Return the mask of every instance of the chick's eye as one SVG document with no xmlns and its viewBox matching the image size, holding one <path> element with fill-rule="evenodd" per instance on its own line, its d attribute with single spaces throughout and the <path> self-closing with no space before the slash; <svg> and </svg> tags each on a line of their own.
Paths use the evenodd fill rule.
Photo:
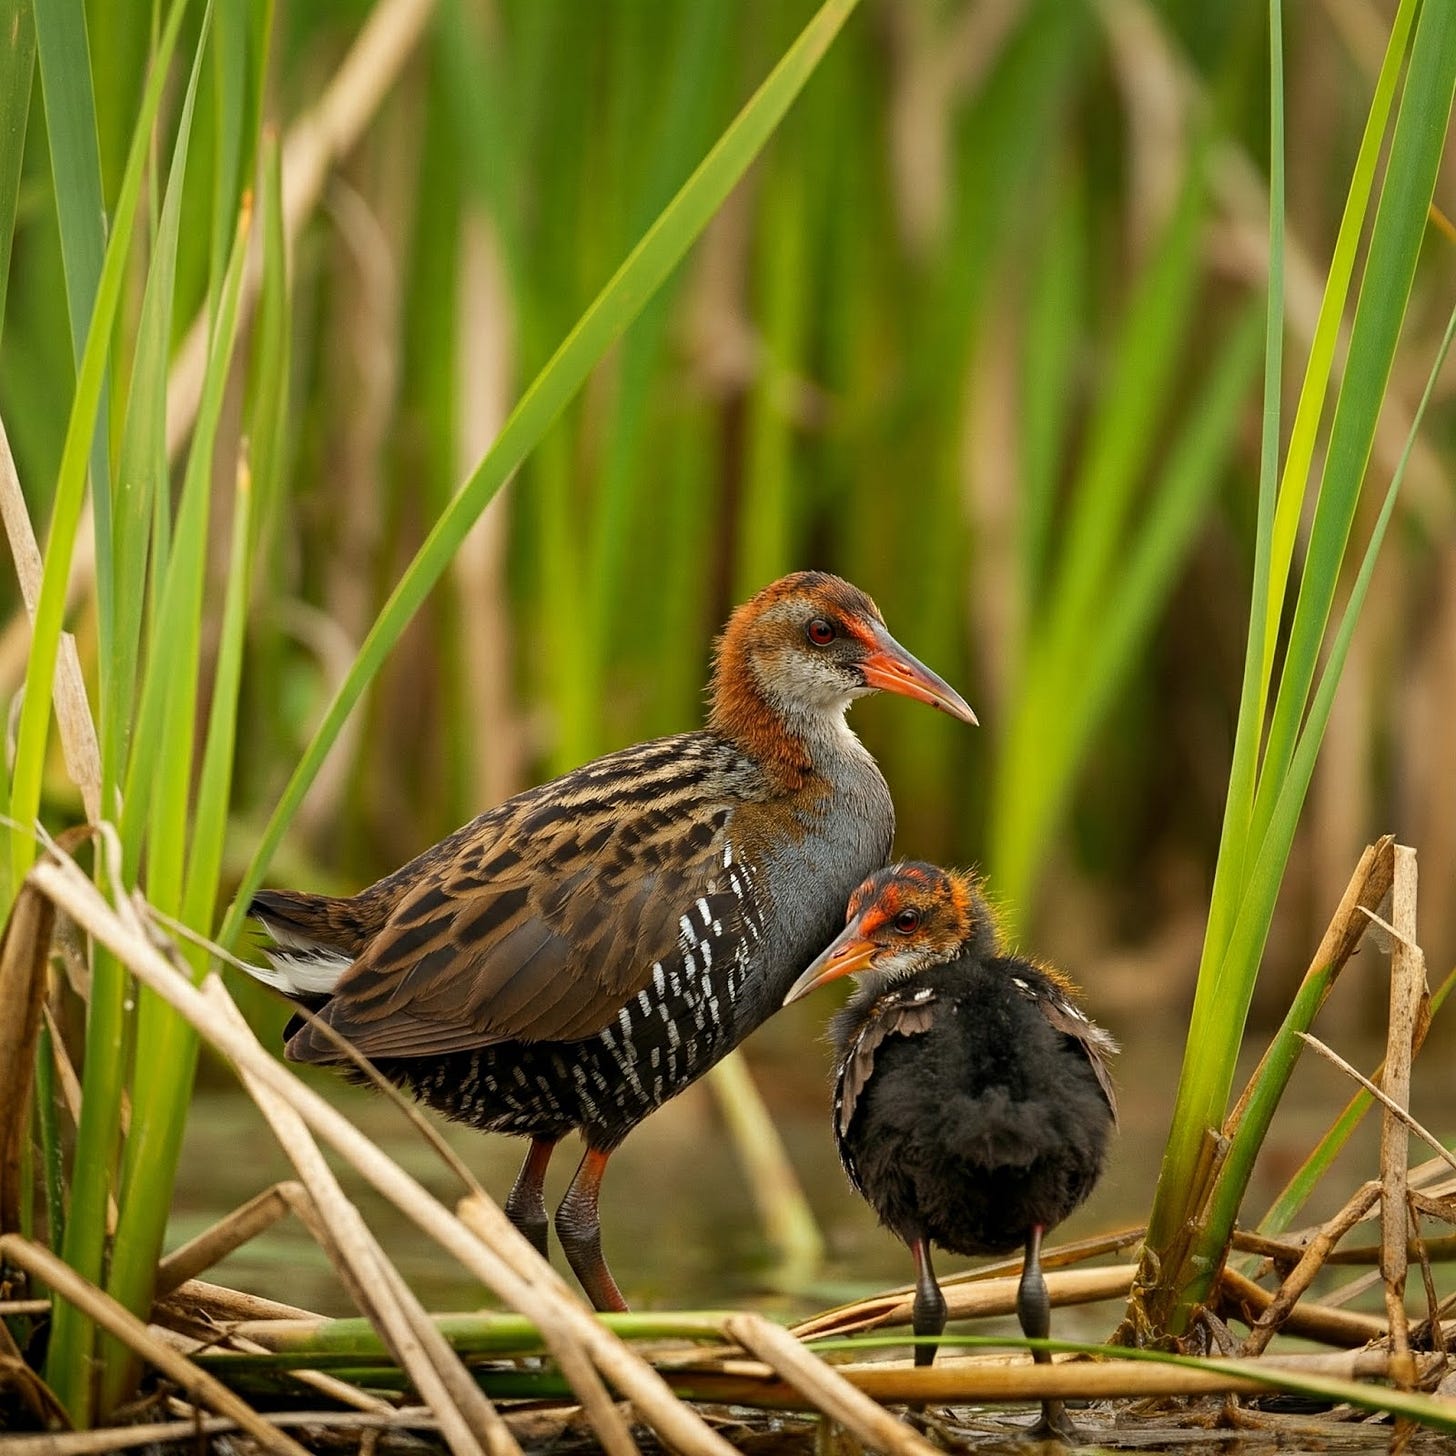
<svg viewBox="0 0 1456 1456">
<path fill-rule="evenodd" d="M 834 641 L 838 634 L 835 625 L 827 619 L 821 618 L 813 618 L 807 624 L 805 630 L 806 636 L 811 643 L 818 646 L 825 646 Z"/>
<path fill-rule="evenodd" d="M 894 925 L 896 930 L 903 934 L 910 934 L 918 928 L 921 919 L 920 912 L 913 908 L 907 908 L 900 911 L 894 918 Z"/>
</svg>

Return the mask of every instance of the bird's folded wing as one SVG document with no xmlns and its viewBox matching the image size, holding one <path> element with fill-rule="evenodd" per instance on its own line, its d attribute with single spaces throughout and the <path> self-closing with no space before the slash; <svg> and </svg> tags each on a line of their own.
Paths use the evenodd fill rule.
<svg viewBox="0 0 1456 1456">
<path fill-rule="evenodd" d="M 619 814 L 594 804 L 576 806 L 576 813 L 526 796 L 479 820 L 400 897 L 386 923 L 341 979 L 324 1018 L 368 1057 L 441 1055 L 507 1040 L 573 1040 L 593 1035 L 608 1026 L 628 1001 L 710 941 L 723 956 L 741 950 L 748 866 L 734 863 L 727 837 L 730 807 L 702 802 L 652 807 L 649 813 Z M 307 1027 L 289 1045 L 289 1055 L 298 1060 L 334 1060 L 338 1052 Z"/>
<path fill-rule="evenodd" d="M 873 1074 L 876 1053 L 886 1038 L 892 1035 L 912 1036 L 930 1029 L 937 1008 L 933 993 L 923 987 L 904 996 L 887 998 L 864 1026 L 839 1065 L 834 1092 L 834 1131 L 842 1162 L 854 1186 L 860 1188 L 858 1174 L 846 1139 L 860 1097 Z"/>
<path fill-rule="evenodd" d="M 1049 994 L 1038 997 L 1038 1004 L 1050 1025 L 1057 1031 L 1073 1039 L 1086 1055 L 1115 1123 L 1117 1119 L 1117 1099 L 1107 1060 L 1120 1049 L 1112 1035 L 1091 1021 L 1075 1007 L 1057 995 Z"/>
</svg>

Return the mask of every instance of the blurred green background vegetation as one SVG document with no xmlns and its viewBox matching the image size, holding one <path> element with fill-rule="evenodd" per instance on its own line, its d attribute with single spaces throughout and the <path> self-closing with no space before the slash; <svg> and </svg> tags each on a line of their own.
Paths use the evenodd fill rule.
<svg viewBox="0 0 1456 1456">
<path fill-rule="evenodd" d="M 825 565 L 870 589 L 899 637 L 965 692 L 986 725 L 976 736 L 934 716 L 861 707 L 854 720 L 891 779 L 904 852 L 980 863 L 1025 941 L 1075 967 L 1116 958 L 1172 995 L 1191 989 L 1222 809 L 1248 607 L 1265 245 L 1266 11 L 1258 3 L 874 0 L 852 19 L 744 184 L 483 519 L 378 680 L 308 801 L 270 878 L 320 887 L 358 887 L 507 793 L 613 746 L 697 722 L 710 642 L 730 605 L 784 569 Z M 399 573 L 524 386 L 813 10 L 797 0 L 443 0 L 405 33 L 398 68 L 296 231 L 285 483 L 266 521 L 243 680 L 230 858 L 240 867 L 326 701 Z M 1419 848 L 1428 885 L 1456 883 L 1456 556 L 1449 370 L 1432 406 L 1347 670 L 1277 919 L 1271 966 L 1298 973 L 1363 843 L 1388 827 Z M 1302 358 L 1392 6 L 1329 0 L 1291 7 L 1287 40 L 1290 347 Z M 46 521 L 72 393 L 70 335 L 40 85 L 35 87 L 0 343 L 0 405 L 34 520 Z M 342 79 L 341 61 L 378 3 L 279 4 L 262 95 L 240 95 L 290 138 Z M 88 5 L 103 193 L 114 202 L 151 43 L 150 6 Z M 211 220 L 219 177 L 217 69 L 204 68 L 183 208 L 174 327 L 178 344 L 222 268 Z M 1432 229 L 1371 470 L 1388 478 L 1443 323 L 1452 250 Z M 1456 955 L 1456 900 L 1428 895 L 1421 929 L 1433 966 Z M 14 693 L 25 668 L 26 635 L 9 578 L 0 691 Z M 231 479 L 241 376 L 218 435 L 216 478 Z M 77 815 L 58 752 L 46 788 L 53 823 Z M 146 257 L 136 249 L 120 329 L 136 328 Z M 214 568 L 226 561 L 227 511 L 216 508 Z M 89 662 L 84 560 L 76 616 Z"/>
</svg>

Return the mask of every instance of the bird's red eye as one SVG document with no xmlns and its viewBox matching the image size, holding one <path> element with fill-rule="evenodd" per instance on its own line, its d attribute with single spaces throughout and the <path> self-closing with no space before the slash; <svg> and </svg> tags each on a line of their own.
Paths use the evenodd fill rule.
<svg viewBox="0 0 1456 1456">
<path fill-rule="evenodd" d="M 894 925 L 897 931 L 907 935 L 913 933 L 919 926 L 921 918 L 920 912 L 916 908 L 908 907 L 899 912 L 894 918 Z"/>
<path fill-rule="evenodd" d="M 807 624 L 805 630 L 808 640 L 813 644 L 819 646 L 826 646 L 835 640 L 838 634 L 835 625 L 830 621 L 823 618 L 813 618 Z"/>
</svg>

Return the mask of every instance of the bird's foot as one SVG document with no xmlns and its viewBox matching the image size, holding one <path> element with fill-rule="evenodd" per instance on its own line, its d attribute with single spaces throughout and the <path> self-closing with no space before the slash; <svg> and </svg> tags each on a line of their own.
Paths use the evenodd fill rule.
<svg viewBox="0 0 1456 1456">
<path fill-rule="evenodd" d="M 1071 1445 L 1085 1444 L 1087 1439 L 1067 1414 L 1065 1407 L 1060 1401 L 1046 1401 L 1043 1405 L 1040 1417 L 1027 1431 L 1027 1438 L 1036 1441 L 1056 1441 Z"/>
</svg>

